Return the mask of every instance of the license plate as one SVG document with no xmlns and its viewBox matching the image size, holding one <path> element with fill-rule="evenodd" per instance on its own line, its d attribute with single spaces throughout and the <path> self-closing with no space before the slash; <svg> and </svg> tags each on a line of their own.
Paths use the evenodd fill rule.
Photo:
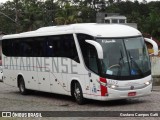
<svg viewBox="0 0 160 120">
<path fill-rule="evenodd" d="M 136 92 L 130 92 L 129 91 L 128 96 L 136 96 Z"/>
</svg>

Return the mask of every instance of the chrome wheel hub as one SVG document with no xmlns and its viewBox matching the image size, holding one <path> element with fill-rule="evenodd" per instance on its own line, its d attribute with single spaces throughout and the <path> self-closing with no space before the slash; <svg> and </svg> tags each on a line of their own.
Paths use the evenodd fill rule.
<svg viewBox="0 0 160 120">
<path fill-rule="evenodd" d="M 75 88 L 74 95 L 77 100 L 81 99 L 80 98 L 80 89 L 79 88 Z"/>
</svg>

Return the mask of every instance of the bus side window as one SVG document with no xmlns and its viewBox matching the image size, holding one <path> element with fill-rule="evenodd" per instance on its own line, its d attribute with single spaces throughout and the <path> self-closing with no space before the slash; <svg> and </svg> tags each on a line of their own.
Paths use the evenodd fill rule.
<svg viewBox="0 0 160 120">
<path fill-rule="evenodd" d="M 33 42 L 32 38 L 24 38 L 24 39 L 19 41 L 21 41 L 21 47 L 18 48 L 21 48 L 23 52 L 22 55 L 24 57 L 32 57 L 33 55 L 33 51 L 34 53 L 32 43 Z M 20 56 L 19 54 L 18 56 Z"/>
<path fill-rule="evenodd" d="M 37 57 L 45 57 L 46 49 L 45 50 L 46 46 L 46 38 L 44 37 L 35 37 L 37 38 L 32 38 L 32 42 L 31 45 L 32 43 L 31 47 L 32 45 L 32 49 L 33 51 L 32 56 Z"/>
<path fill-rule="evenodd" d="M 49 37 L 48 37 L 47 41 L 47 45 L 46 49 L 47 57 L 62 57 L 63 56 L 62 53 L 62 48 L 61 43 L 62 45 L 62 39 L 61 41 L 60 36 L 51 36 Z"/>
<path fill-rule="evenodd" d="M 96 73 L 98 73 L 97 58 L 98 60 L 97 56 L 96 52 L 97 54 L 97 52 L 94 46 L 91 45 L 87 43 L 88 45 L 88 51 L 87 49 L 88 54 L 87 52 L 88 56 L 87 56 L 89 63 L 89 68 L 95 72 Z"/>
<path fill-rule="evenodd" d="M 77 34 L 77 36 L 80 46 L 84 61 L 86 66 L 92 71 L 96 73 L 98 73 L 98 63 L 97 65 L 98 61 L 97 52 L 94 46 L 91 45 L 84 41 L 87 39 L 91 40 L 95 39 L 91 36 L 83 34 Z"/>
<path fill-rule="evenodd" d="M 20 39 L 13 39 L 15 40 L 7 39 L 9 40 L 5 40 L 2 42 L 3 46 L 3 51 L 4 55 L 8 56 L 12 56 L 16 57 L 17 56 L 21 53 L 21 49 L 19 48 L 21 43 L 19 40 Z"/>
<path fill-rule="evenodd" d="M 15 50 L 11 52 L 13 53 L 11 53 L 13 57 L 14 56 L 17 56 L 21 53 L 20 46 L 21 43 L 20 43 L 19 39 L 16 39 L 12 41 L 12 50 Z"/>
<path fill-rule="evenodd" d="M 64 35 L 63 41 L 63 45 L 64 57 L 70 58 L 75 61 L 79 63 L 80 63 L 77 51 L 74 39 L 72 34 L 68 34 L 70 35 Z"/>
<path fill-rule="evenodd" d="M 48 37 L 47 43 L 47 47 L 46 49 L 48 58 L 49 57 L 64 57 L 69 58 L 73 60 L 74 60 L 79 63 L 79 59 L 75 44 L 74 39 L 72 34 L 69 34 L 65 35 L 60 35 L 52 36 Z"/>
<path fill-rule="evenodd" d="M 25 42 L 24 41 L 21 45 L 21 48 L 23 52 L 22 56 L 25 57 L 26 55 L 26 57 L 30 55 L 28 55 L 30 52 L 30 46 Z"/>
<path fill-rule="evenodd" d="M 7 50 L 8 47 L 6 43 L 7 40 L 2 40 L 2 53 L 5 55 L 7 55 L 8 51 L 7 52 L 8 48 Z"/>
<path fill-rule="evenodd" d="M 51 40 L 49 40 L 49 37 L 46 37 L 46 57 L 52 57 L 53 53 L 52 55 L 53 47 Z"/>
<path fill-rule="evenodd" d="M 2 51 L 4 55 L 9 56 L 11 56 L 11 51 L 13 51 L 12 44 L 11 40 L 4 40 L 2 41 L 3 47 Z"/>
</svg>

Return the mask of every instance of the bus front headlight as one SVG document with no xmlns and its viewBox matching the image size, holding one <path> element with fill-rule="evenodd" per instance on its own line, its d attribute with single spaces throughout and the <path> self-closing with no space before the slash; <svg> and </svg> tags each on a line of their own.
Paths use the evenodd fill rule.
<svg viewBox="0 0 160 120">
<path fill-rule="evenodd" d="M 148 86 L 149 85 L 153 82 L 151 81 L 146 81 L 148 82 L 143 83 Z"/>
<path fill-rule="evenodd" d="M 115 85 L 108 85 L 108 87 L 112 89 L 115 89 L 119 86 Z"/>
<path fill-rule="evenodd" d="M 115 85 L 111 85 L 111 88 L 114 89 L 117 87 Z"/>
</svg>

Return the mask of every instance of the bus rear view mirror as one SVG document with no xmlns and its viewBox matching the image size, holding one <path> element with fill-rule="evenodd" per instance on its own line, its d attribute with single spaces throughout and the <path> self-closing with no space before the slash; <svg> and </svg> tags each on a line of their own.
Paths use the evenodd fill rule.
<svg viewBox="0 0 160 120">
<path fill-rule="evenodd" d="M 154 53 L 153 51 L 154 56 L 155 55 L 158 55 L 158 47 L 157 43 L 153 40 L 148 38 L 144 38 L 147 43 L 148 41 L 151 45 L 152 43 Z"/>
<path fill-rule="evenodd" d="M 85 40 L 86 42 L 92 45 L 96 48 L 98 56 L 99 59 L 103 59 L 103 51 L 102 47 L 98 42 L 91 40 Z"/>
</svg>

